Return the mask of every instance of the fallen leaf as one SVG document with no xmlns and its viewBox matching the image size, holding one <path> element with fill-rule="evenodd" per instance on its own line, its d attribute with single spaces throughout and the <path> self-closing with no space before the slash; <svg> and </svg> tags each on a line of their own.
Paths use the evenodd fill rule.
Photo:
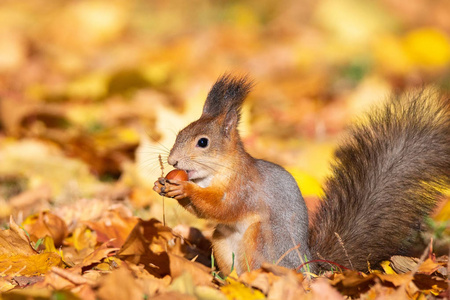
<svg viewBox="0 0 450 300">
<path fill-rule="evenodd" d="M 168 253 L 169 259 L 170 275 L 174 278 L 176 278 L 187 272 L 191 275 L 196 286 L 201 286 L 203 285 L 212 286 L 212 277 L 210 268 L 207 267 L 197 262 L 193 262 L 175 254 Z"/>
<path fill-rule="evenodd" d="M 87 267 L 93 264 L 99 263 L 104 259 L 111 253 L 116 251 L 120 249 L 118 248 L 108 248 L 108 243 L 104 243 L 84 258 L 81 264 L 77 265 L 77 267 Z"/>
<path fill-rule="evenodd" d="M 0 270 L 4 270 L 1 273 L 18 276 L 35 276 L 44 274 L 53 267 L 62 265 L 62 259 L 58 254 L 50 252 L 46 252 L 44 253 L 29 255 L 0 255 Z"/>
<path fill-rule="evenodd" d="M 425 274 L 430 275 L 436 271 L 444 265 L 445 264 L 439 263 L 438 263 L 429 258 L 426 260 L 420 265 L 418 271 L 417 269 L 417 273 L 421 273 Z"/>
<path fill-rule="evenodd" d="M 14 274 L 15 276 L 24 275 L 32 276 L 44 274 L 51 268 L 62 264 L 62 259 L 58 254 L 50 252 L 40 253 L 33 249 L 28 238 L 23 230 L 19 228 L 11 216 L 10 221 L 10 229 L 0 231 L 0 268 L 3 274 Z"/>
<path fill-rule="evenodd" d="M 219 291 L 211 287 L 199 285 L 194 278 L 192 272 L 186 271 L 179 276 L 175 278 L 169 288 L 169 290 L 179 292 L 189 296 L 193 296 L 197 299 L 206 300 L 210 299 L 213 300 L 224 300 L 228 298 Z"/>
<path fill-rule="evenodd" d="M 268 294 L 268 299 L 277 299 L 292 300 L 299 299 L 305 297 L 305 291 L 301 282 L 295 272 L 290 272 L 278 280 L 274 282 Z"/>
<path fill-rule="evenodd" d="M 152 300 L 196 300 L 198 299 L 194 296 L 190 296 L 179 292 L 177 292 L 171 291 L 173 292 L 169 292 L 158 295 L 154 297 L 152 297 Z"/>
<path fill-rule="evenodd" d="M 132 231 L 117 255 L 120 258 L 135 264 L 143 263 L 147 271 L 156 276 L 163 277 L 170 274 L 174 279 L 186 271 L 192 274 L 196 284 L 205 285 L 211 284 L 212 278 L 209 268 L 198 263 L 187 260 L 178 254 L 180 240 L 172 234 L 170 228 L 164 226 L 158 221 L 154 219 L 147 221 L 139 220 L 139 222 Z"/>
<path fill-rule="evenodd" d="M 86 225 L 97 233 L 97 238 L 98 242 L 103 243 L 110 241 L 110 245 L 114 247 L 121 247 L 134 227 L 137 223 L 138 219 L 129 215 L 126 215 L 119 210 L 109 210 L 97 221 L 93 222 L 89 221 L 84 222 Z"/>
<path fill-rule="evenodd" d="M 344 295 L 352 297 L 356 297 L 368 291 L 370 287 L 374 282 L 375 274 L 371 274 L 367 275 L 360 273 L 356 271 L 349 271 L 349 270 L 342 273 L 336 273 L 332 275 L 331 279 L 331 283 L 338 291 Z"/>
<path fill-rule="evenodd" d="M 429 295 L 429 294 L 438 295 L 443 292 L 444 292 L 449 288 L 447 280 L 434 276 L 428 276 L 424 274 L 415 274 L 414 277 L 413 281 L 414 283 L 421 292 L 426 294 Z"/>
<path fill-rule="evenodd" d="M 52 213 L 48 212 L 40 212 L 40 213 L 32 215 L 26 218 L 22 225 L 24 228 L 30 235 L 31 240 L 35 242 L 39 239 L 48 236 L 52 237 L 56 247 L 61 246 L 64 239 L 68 234 L 68 230 L 66 225 L 64 221 L 59 217 Z"/>
<path fill-rule="evenodd" d="M 123 266 L 102 277 L 99 283 L 99 289 L 97 293 L 97 297 L 101 299 L 144 299 L 146 296 L 144 292 L 144 288 L 142 282 L 137 280 L 136 279 L 131 271 L 127 267 Z"/>
<path fill-rule="evenodd" d="M 41 185 L 39 187 L 25 191 L 9 199 L 11 206 L 17 210 L 22 210 L 41 204 L 46 203 L 51 197 L 51 191 L 48 185 Z"/>
<path fill-rule="evenodd" d="M 30 286 L 36 283 L 41 282 L 44 280 L 44 276 L 16 276 L 12 278 L 16 283 L 17 281 L 18 286 L 22 288 L 29 286 Z"/>
<path fill-rule="evenodd" d="M 331 300 L 340 300 L 345 298 L 335 289 L 332 286 L 328 280 L 323 278 L 320 278 L 316 280 L 311 284 L 312 299 Z"/>
<path fill-rule="evenodd" d="M 84 249 L 93 249 L 97 243 L 97 238 L 96 234 L 91 231 L 86 225 L 82 224 L 81 224 L 75 228 L 72 233 L 70 237 L 66 238 L 65 242 L 69 245 L 73 245 L 74 248 L 78 251 L 80 251 Z"/>
<path fill-rule="evenodd" d="M 229 283 L 219 289 L 225 294 L 228 299 L 247 299 L 252 300 L 261 299 L 265 299 L 265 295 L 260 291 L 247 286 L 232 278 L 228 276 L 227 281 Z"/>
<path fill-rule="evenodd" d="M 0 277 L 0 293 L 2 293 L 7 292 L 16 288 L 16 285 L 10 282 L 10 281 L 3 277 Z"/>
<path fill-rule="evenodd" d="M 14 221 L 12 217 L 10 219 L 10 229 L 0 231 L 0 256 L 7 257 L 9 256 L 20 255 L 24 256 L 37 254 L 37 251 L 32 248 L 30 241 L 28 237 L 25 233 Z"/>
<path fill-rule="evenodd" d="M 414 269 L 417 265 L 419 260 L 416 258 L 408 257 L 404 256 L 400 256 L 396 255 L 398 256 L 392 256 L 390 260 L 392 261 L 391 267 L 398 273 L 405 273 Z"/>
</svg>

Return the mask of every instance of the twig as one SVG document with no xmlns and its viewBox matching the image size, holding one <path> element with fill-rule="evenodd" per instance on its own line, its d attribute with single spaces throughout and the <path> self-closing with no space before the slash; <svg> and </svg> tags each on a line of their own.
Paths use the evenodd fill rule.
<svg viewBox="0 0 450 300">
<path fill-rule="evenodd" d="M 161 177 L 164 177 L 164 168 L 161 155 L 159 153 L 158 157 L 160 165 L 161 171 Z M 167 225 L 166 224 L 165 219 L 165 198 L 166 197 L 162 196 L 163 215 L 163 226 Z"/>
<path fill-rule="evenodd" d="M 344 244 L 343 241 L 337 232 L 335 232 L 335 234 L 338 239 L 338 240 L 342 247 L 346 257 L 347 257 L 348 260 L 351 268 L 352 269 L 354 270 L 354 268 L 351 261 L 349 256 L 347 252 Z"/>
<path fill-rule="evenodd" d="M 279 258 L 275 264 L 276 265 L 277 265 L 283 260 L 285 256 L 289 254 L 290 252 L 299 248 L 300 248 L 301 244 L 299 244 L 289 249 L 280 257 Z"/>
</svg>

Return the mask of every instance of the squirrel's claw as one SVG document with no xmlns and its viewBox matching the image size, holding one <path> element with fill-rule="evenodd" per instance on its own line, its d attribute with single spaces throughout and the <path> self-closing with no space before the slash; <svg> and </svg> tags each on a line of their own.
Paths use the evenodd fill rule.
<svg viewBox="0 0 450 300">
<path fill-rule="evenodd" d="M 155 181 L 153 189 L 154 191 L 163 196 L 165 196 L 166 189 L 165 184 L 161 184 L 161 181 L 158 179 L 159 180 Z"/>
<path fill-rule="evenodd" d="M 187 188 L 188 182 L 181 181 L 177 180 L 170 180 L 160 177 L 154 184 L 153 190 L 159 194 L 159 195 L 176 199 L 176 200 L 180 200 L 184 198 L 188 197 Z"/>
</svg>

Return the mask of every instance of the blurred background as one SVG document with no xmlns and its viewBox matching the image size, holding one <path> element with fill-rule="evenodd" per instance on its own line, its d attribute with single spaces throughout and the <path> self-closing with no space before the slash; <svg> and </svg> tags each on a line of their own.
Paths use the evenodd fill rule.
<svg viewBox="0 0 450 300">
<path fill-rule="evenodd" d="M 34 212 L 59 206 L 67 207 L 66 214 L 78 214 L 78 218 L 88 218 L 114 202 L 125 202 L 139 216 L 162 218 L 162 199 L 150 189 L 161 172 L 158 155 L 165 159 L 178 131 L 200 116 L 204 99 L 217 77 L 226 72 L 249 75 L 256 84 L 245 105 L 241 128 L 246 147 L 252 155 L 282 164 L 295 175 L 307 199 L 315 199 L 321 192 L 320 186 L 327 174 L 331 155 L 337 142 L 345 136 L 344 129 L 373 105 L 387 98 L 390 94 L 430 85 L 448 91 L 450 76 L 450 2 L 446 0 L 388 0 L 372 1 L 350 0 L 291 1 L 263 0 L 231 1 L 101 0 L 87 1 L 1 0 L 0 5 L 0 220 L 5 221 L 11 213 L 20 219 Z M 193 217 L 186 216 L 173 200 L 166 199 L 166 217 L 170 225 L 197 222 Z M 435 220 L 449 220 L 450 209 L 443 209 L 435 215 Z M 164 172 L 171 170 L 165 165 Z"/>
</svg>

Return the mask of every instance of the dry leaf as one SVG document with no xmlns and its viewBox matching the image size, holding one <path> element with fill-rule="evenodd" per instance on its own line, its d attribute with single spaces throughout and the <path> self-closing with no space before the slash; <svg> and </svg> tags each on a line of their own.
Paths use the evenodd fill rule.
<svg viewBox="0 0 450 300">
<path fill-rule="evenodd" d="M 53 267 L 62 265 L 62 259 L 58 254 L 50 252 L 46 252 L 44 253 L 29 255 L 0 255 L 0 268 L 3 274 L 13 275 L 18 276 L 35 276 L 44 274 Z"/>
<path fill-rule="evenodd" d="M 108 210 L 97 222 L 87 221 L 84 223 L 90 228 L 96 232 L 98 242 L 103 243 L 110 241 L 110 245 L 114 247 L 121 247 L 124 243 L 131 231 L 139 220 L 135 217 L 125 215 L 121 212 L 117 210 Z"/>
<path fill-rule="evenodd" d="M 23 230 L 18 227 L 18 226 L 11 217 L 10 220 L 10 229 L 0 231 L 0 256 L 7 257 L 9 256 L 20 255 L 24 256 L 37 254 L 37 251 L 33 249 L 28 238 Z"/>
<path fill-rule="evenodd" d="M 30 235 L 31 240 L 35 242 L 39 239 L 48 236 L 52 237 L 56 247 L 61 246 L 64 239 L 67 236 L 68 232 L 67 226 L 63 220 L 57 216 L 49 212 L 41 212 L 34 215 L 29 216 L 22 224 L 24 228 Z"/>
<path fill-rule="evenodd" d="M 97 297 L 101 299 L 141 299 L 145 298 L 144 289 L 142 282 L 136 280 L 131 271 L 126 267 L 122 266 L 102 278 L 99 283 L 99 289 L 97 293 Z"/>
<path fill-rule="evenodd" d="M 77 265 L 77 267 L 87 267 L 93 264 L 99 263 L 104 259 L 110 254 L 120 249 L 118 248 L 108 248 L 109 243 L 105 243 L 101 245 L 101 246 L 97 248 L 91 253 L 84 258 L 80 265 Z"/>
<path fill-rule="evenodd" d="M 323 278 L 320 278 L 311 283 L 311 291 L 313 295 L 312 298 L 313 299 L 332 300 L 340 300 L 345 298 L 337 291 L 337 290 L 332 287 L 329 281 Z"/>
<path fill-rule="evenodd" d="M 220 288 L 220 289 L 225 295 L 228 299 L 247 299 L 252 300 L 261 299 L 265 299 L 265 295 L 260 291 L 249 287 L 229 277 L 227 278 L 228 284 Z M 276 299 L 281 299 L 279 298 L 273 298 Z"/>
</svg>

